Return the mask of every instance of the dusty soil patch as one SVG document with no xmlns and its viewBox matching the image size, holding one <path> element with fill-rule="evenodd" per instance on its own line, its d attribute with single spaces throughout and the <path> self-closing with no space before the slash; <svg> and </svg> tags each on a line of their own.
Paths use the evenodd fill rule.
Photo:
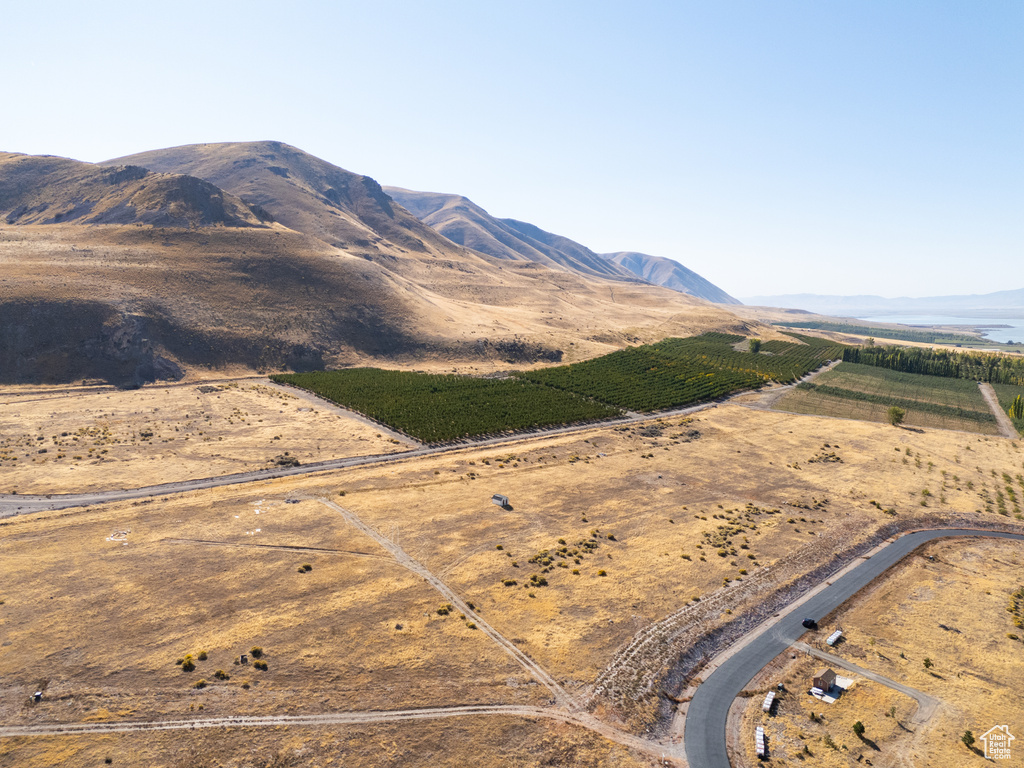
<svg viewBox="0 0 1024 768">
<path fill-rule="evenodd" d="M 192 732 L 184 737 L 181 732 L 11 739 L 0 742 L 0 760 L 6 764 L 42 768 L 73 765 L 102 765 L 109 756 L 114 766 L 145 766 L 149 768 L 315 768 L 340 765 L 346 768 L 461 768 L 467 764 L 487 768 L 529 768 L 533 766 L 577 766 L 581 768 L 653 768 L 655 761 L 609 742 L 581 728 L 549 722 L 494 716 L 386 725 L 275 729 L 234 728 Z"/>
<path fill-rule="evenodd" d="M 209 716 L 251 712 L 284 713 L 376 709 L 480 703 L 537 703 L 545 698 L 521 668 L 457 615 L 438 615 L 443 602 L 437 593 L 389 558 L 360 556 L 384 554 L 377 545 L 314 502 L 287 504 L 277 498 L 209 493 L 201 500 L 185 497 L 76 513 L 55 513 L 6 521 L 0 528 L 0 560 L 5 575 L 0 612 L 4 649 L 0 662 L 3 691 L 0 719 L 9 724 L 79 721 L 103 712 L 135 718 L 187 715 L 200 702 Z M 189 538 L 233 544 L 310 544 L 320 551 L 181 543 Z M 267 671 L 233 663 L 254 646 L 263 647 Z M 195 658 L 194 672 L 175 663 L 188 654 Z M 32 691 L 45 690 L 42 703 L 30 705 Z M 192 687 L 201 678 L 210 684 L 200 692 Z M 230 679 L 217 680 L 215 671 L 224 670 Z"/>
<path fill-rule="evenodd" d="M 316 404 L 258 381 L 248 380 L 236 382 L 204 383 L 133 390 L 102 390 L 76 396 L 75 389 L 25 392 L 25 388 L 0 388 L 0 470 L 3 476 L 1 492 L 56 493 L 142 486 L 178 480 L 226 474 L 269 466 L 286 454 L 303 463 L 353 455 L 379 454 L 405 450 L 411 445 L 325 404 Z"/>
</svg>

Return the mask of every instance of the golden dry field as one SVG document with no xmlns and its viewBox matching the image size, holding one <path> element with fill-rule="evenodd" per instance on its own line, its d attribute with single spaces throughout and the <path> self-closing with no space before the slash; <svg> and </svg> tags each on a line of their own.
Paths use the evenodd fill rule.
<svg viewBox="0 0 1024 768">
<path fill-rule="evenodd" d="M 956 539 L 931 543 L 917 551 L 827 619 L 813 644 L 863 668 L 938 699 L 938 708 L 924 722 L 917 703 L 909 696 L 797 650 L 793 661 L 787 652 L 748 686 L 743 712 L 740 751 L 747 765 L 755 765 L 753 727 L 765 725 L 773 764 L 845 767 L 868 760 L 877 767 L 912 765 L 916 768 L 984 765 L 983 742 L 975 741 L 976 752 L 968 749 L 960 739 L 968 729 L 976 739 L 995 725 L 1008 725 L 1011 733 L 1024 732 L 1024 710 L 1020 695 L 1024 682 L 1020 597 L 1013 598 L 1024 586 L 1024 553 L 1019 542 Z M 829 666 L 855 682 L 834 704 L 826 704 L 806 694 L 814 671 Z M 760 712 L 761 697 L 779 681 L 787 685 L 770 717 Z M 824 633 L 841 626 L 845 638 L 832 650 L 824 647 Z M 851 727 L 857 720 L 865 724 L 864 740 L 857 737 Z M 1009 610 L 1016 600 L 1017 612 Z"/>
<path fill-rule="evenodd" d="M 66 737 L 13 740 L 0 744 L 0 761 L 25 768 L 41 768 L 45 766 L 103 766 L 108 756 L 113 766 L 144 766 L 148 768 L 290 768 L 301 766 L 344 768 L 464 768 L 467 764 L 484 768 L 532 768 L 536 766 L 586 766 L 594 768 L 653 768 L 654 762 L 581 728 L 550 721 L 498 716 L 487 716 L 396 724 L 377 724 L 340 727 L 239 728 L 199 730 L 184 735 L 179 731 L 87 737 Z"/>
<path fill-rule="evenodd" d="M 329 404 L 295 395 L 260 378 L 122 390 L 103 386 L 83 395 L 59 388 L 6 387 L 0 390 L 0 493 L 39 494 L 140 487 L 184 479 L 213 476 L 269 467 L 286 454 L 303 463 L 354 455 L 373 455 L 406 450 L 412 445 Z"/>
<path fill-rule="evenodd" d="M 751 601 L 736 587 L 766 571 L 790 580 L 786 564 L 830 541 L 865 542 L 883 525 L 956 515 L 1019 525 L 1007 495 L 1024 465 L 1019 442 L 941 430 L 906 429 L 758 410 L 731 404 L 672 419 L 537 438 L 369 466 L 94 508 L 44 513 L 0 521 L 1 600 L 3 723 L 15 724 L 246 715 L 290 715 L 474 704 L 544 705 L 552 695 L 507 651 L 456 609 L 439 616 L 449 600 L 374 539 L 379 536 L 469 603 L 497 633 L 544 668 L 571 695 L 588 699 L 605 722 L 636 726 L 652 713 L 623 710 L 613 697 L 589 698 L 598 675 L 639 630 L 685 606 L 720 598 L 738 615 Z M 503 763 L 494 756 L 514 742 L 504 715 L 465 720 L 332 728 L 333 739 L 314 729 L 255 729 L 254 743 L 288 751 L 281 765 L 390 765 L 378 752 L 368 751 L 362 738 L 392 740 L 395 755 L 426 754 L 431 744 L 459 742 L 433 764 L 454 764 L 475 745 L 497 764 L 543 765 L 546 752 L 516 747 Z M 579 765 L 630 765 L 619 747 L 575 727 L 540 722 L 528 725 L 551 750 L 579 749 Z M 6 739 L 1 746 L 21 764 L 59 765 L 61 753 L 101 756 L 112 736 Z M 203 744 L 239 744 L 240 732 L 211 730 L 198 739 L 174 739 L 172 733 L 117 736 L 155 758 L 144 764 L 191 765 L 188 750 Z M 265 649 L 266 672 L 232 662 L 255 645 Z M 369 536 L 319 499 L 339 504 L 374 533 Z M 188 673 L 174 662 L 203 651 L 209 656 Z M 493 492 L 509 496 L 508 510 L 489 503 Z M 29 695 L 42 687 L 44 701 L 31 705 Z M 708 626 L 728 618 L 717 610 Z"/>
</svg>

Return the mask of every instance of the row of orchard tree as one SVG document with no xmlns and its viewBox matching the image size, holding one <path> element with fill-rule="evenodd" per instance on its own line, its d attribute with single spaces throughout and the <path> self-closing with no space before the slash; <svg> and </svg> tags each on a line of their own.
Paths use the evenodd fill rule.
<svg viewBox="0 0 1024 768">
<path fill-rule="evenodd" d="M 843 361 L 874 366 L 904 372 L 1019 386 L 1024 386 L 1024 357 L 1013 357 L 996 353 L 976 352 L 957 352 L 939 349 L 886 346 L 882 347 L 846 347 L 843 351 Z"/>
</svg>

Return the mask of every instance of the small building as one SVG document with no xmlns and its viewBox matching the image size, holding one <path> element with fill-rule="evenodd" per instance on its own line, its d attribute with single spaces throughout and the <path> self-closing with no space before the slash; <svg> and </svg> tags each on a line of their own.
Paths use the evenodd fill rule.
<svg viewBox="0 0 1024 768">
<path fill-rule="evenodd" d="M 494 494 L 491 499 L 491 502 L 494 504 L 504 508 L 509 506 L 509 500 L 507 496 L 499 494 Z"/>
<path fill-rule="evenodd" d="M 813 686 L 825 692 L 829 691 L 836 684 L 836 674 L 833 670 L 826 668 L 816 673 L 813 679 Z"/>
</svg>

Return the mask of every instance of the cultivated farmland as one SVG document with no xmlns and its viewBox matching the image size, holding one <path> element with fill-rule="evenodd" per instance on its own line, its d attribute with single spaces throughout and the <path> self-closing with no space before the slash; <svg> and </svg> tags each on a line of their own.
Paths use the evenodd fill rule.
<svg viewBox="0 0 1024 768">
<path fill-rule="evenodd" d="M 620 410 L 578 396 L 517 379 L 484 379 L 461 376 L 361 368 L 336 371 L 276 375 L 270 378 L 277 382 L 301 387 L 327 399 L 357 411 L 426 442 L 440 442 L 512 430 L 606 419 L 619 415 Z"/>
<path fill-rule="evenodd" d="M 681 406 L 722 396 L 743 389 L 761 387 L 769 381 L 792 381 L 841 354 L 842 346 L 809 337 L 799 337 L 806 343 L 770 341 L 762 345 L 760 354 L 737 350 L 736 346 L 745 343 L 744 337 L 718 333 L 708 333 L 696 337 L 667 339 L 656 344 L 626 349 L 589 361 L 519 374 L 525 379 L 563 390 L 575 392 L 630 410 L 647 412 Z"/>
<path fill-rule="evenodd" d="M 880 422 L 887 421 L 889 408 L 895 406 L 906 410 L 905 422 L 909 425 L 996 434 L 997 428 L 995 419 L 974 381 L 906 373 L 875 367 L 843 362 L 834 369 L 819 376 L 814 383 L 804 383 L 778 401 L 776 408 L 780 410 Z"/>
<path fill-rule="evenodd" d="M 992 385 L 997 395 L 1000 405 L 1004 411 L 1009 412 L 1011 406 L 1018 395 L 1024 397 L 1024 387 L 996 383 Z M 1010 417 L 1019 433 L 1024 434 L 1024 419 L 1018 418 Z"/>
</svg>

